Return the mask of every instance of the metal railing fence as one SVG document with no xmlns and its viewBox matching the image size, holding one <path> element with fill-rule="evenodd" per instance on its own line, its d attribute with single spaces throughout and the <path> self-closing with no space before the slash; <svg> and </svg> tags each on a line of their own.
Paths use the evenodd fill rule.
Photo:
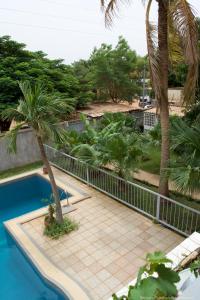
<svg viewBox="0 0 200 300">
<path fill-rule="evenodd" d="M 144 187 L 116 176 L 106 171 L 87 164 L 84 162 L 76 158 L 55 149 L 45 144 L 45 150 L 51 164 L 61 169 L 67 173 L 81 180 L 91 186 L 119 201 L 164 225 L 186 236 L 187 236 L 196 231 L 200 231 L 200 212 L 177 201 L 171 199 Z"/>
</svg>

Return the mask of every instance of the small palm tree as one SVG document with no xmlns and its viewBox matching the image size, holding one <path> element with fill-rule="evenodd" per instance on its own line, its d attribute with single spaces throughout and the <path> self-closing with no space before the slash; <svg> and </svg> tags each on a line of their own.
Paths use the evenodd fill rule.
<svg viewBox="0 0 200 300">
<path fill-rule="evenodd" d="M 80 140 L 80 143 L 73 148 L 72 153 L 89 164 L 94 165 L 98 167 L 103 167 L 107 165 L 111 165 L 119 176 L 123 178 L 127 178 L 131 176 L 131 172 L 135 170 L 138 165 L 138 163 L 142 156 L 143 152 L 141 145 L 141 139 L 137 133 L 126 134 L 126 136 L 123 131 L 124 122 L 118 121 L 120 122 L 112 122 L 104 128 L 99 130 L 92 127 L 93 126 L 88 124 L 84 133 L 83 131 L 82 138 L 84 134 L 86 138 L 83 144 Z"/>
<path fill-rule="evenodd" d="M 49 95 L 46 92 L 42 85 L 38 83 L 33 86 L 32 87 L 29 81 L 19 83 L 20 88 L 23 95 L 23 98 L 19 100 L 17 108 L 10 108 L 5 110 L 2 114 L 2 118 L 5 120 L 16 121 L 16 126 L 5 135 L 10 139 L 9 150 L 16 152 L 16 144 L 17 134 L 22 127 L 26 124 L 31 127 L 34 131 L 36 136 L 42 159 L 47 169 L 52 189 L 54 199 L 56 206 L 56 220 L 60 225 L 63 221 L 62 212 L 59 195 L 54 176 L 47 157 L 43 143 L 48 139 L 52 139 L 58 142 L 63 139 L 63 131 L 57 124 L 62 116 L 66 115 L 72 111 L 72 105 L 69 100 L 64 101 Z"/>
<path fill-rule="evenodd" d="M 186 125 L 188 124 L 181 120 L 174 125 L 174 132 L 172 142 L 172 147 L 179 155 L 175 162 L 173 162 L 171 168 L 169 169 L 169 173 L 171 178 L 176 185 L 177 189 L 181 192 L 191 194 L 195 192 L 200 192 L 200 138 L 199 140 L 200 132 L 200 127 L 199 123 L 197 123 L 191 127 L 192 126 Z"/>
</svg>

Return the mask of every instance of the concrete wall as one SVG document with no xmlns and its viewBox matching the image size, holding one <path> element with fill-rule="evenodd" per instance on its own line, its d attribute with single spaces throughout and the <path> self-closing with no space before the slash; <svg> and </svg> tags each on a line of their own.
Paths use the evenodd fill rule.
<svg viewBox="0 0 200 300">
<path fill-rule="evenodd" d="M 41 159 L 36 139 L 32 130 L 30 129 L 27 129 L 20 131 L 17 138 L 17 154 L 9 153 L 7 149 L 8 144 L 8 140 L 5 138 L 0 138 L 0 171 L 1 171 L 9 169 L 20 166 L 38 161 Z"/>
<path fill-rule="evenodd" d="M 75 130 L 79 132 L 82 132 L 84 129 L 84 124 L 81 120 L 78 120 L 74 121 L 64 122 L 62 123 L 65 129 L 67 130 L 67 129 L 71 130 Z"/>
<path fill-rule="evenodd" d="M 171 102 L 175 105 L 182 105 L 183 101 L 183 88 L 169 88 L 168 91 L 168 96 L 169 102 Z"/>
<path fill-rule="evenodd" d="M 40 154 L 36 139 L 34 135 L 33 130 L 29 128 L 30 129 L 25 129 L 19 132 L 17 139 L 17 150 L 16 154 L 8 152 L 8 141 L 5 137 L 0 138 L 0 171 L 2 171 L 31 163 L 41 160 Z M 81 121 L 69 121 L 71 122 L 66 122 L 62 123 L 62 125 L 66 130 L 68 129 L 72 129 L 76 130 L 80 132 L 83 130 L 83 122 Z"/>
</svg>

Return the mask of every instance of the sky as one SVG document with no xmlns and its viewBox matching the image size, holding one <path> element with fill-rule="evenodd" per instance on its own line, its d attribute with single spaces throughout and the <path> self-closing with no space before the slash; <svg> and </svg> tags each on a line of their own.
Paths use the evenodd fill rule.
<svg viewBox="0 0 200 300">
<path fill-rule="evenodd" d="M 41 50 L 48 54 L 48 58 L 63 58 L 67 64 L 80 59 L 88 59 L 94 47 L 98 47 L 103 43 L 107 43 L 115 46 L 118 40 L 118 36 L 122 35 L 128 42 L 132 49 L 136 50 L 139 55 L 146 55 L 145 18 L 145 8 L 140 0 L 133 0 L 131 5 L 120 4 L 120 11 L 111 28 L 105 28 L 104 20 L 104 16 L 100 8 L 100 0 L 5 0 L 0 0 L 0 35 L 10 35 L 13 39 L 26 44 L 28 49 L 35 51 Z M 196 15 L 200 17 L 200 0 L 190 0 L 191 5 L 195 8 Z M 152 11 L 152 20 L 156 20 L 156 4 L 154 4 Z"/>
</svg>

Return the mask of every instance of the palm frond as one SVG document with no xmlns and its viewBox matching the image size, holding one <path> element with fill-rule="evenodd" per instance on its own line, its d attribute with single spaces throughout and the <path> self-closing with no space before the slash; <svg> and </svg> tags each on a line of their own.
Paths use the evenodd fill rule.
<svg viewBox="0 0 200 300">
<path fill-rule="evenodd" d="M 150 70 L 151 79 L 154 91 L 158 100 L 161 99 L 161 86 L 160 77 L 161 79 L 159 64 L 159 60 L 157 48 L 157 26 L 154 24 L 150 22 L 150 11 L 152 3 L 152 0 L 149 0 L 147 7 L 146 14 L 146 23 L 147 43 L 148 55 Z"/>
<path fill-rule="evenodd" d="M 10 107 L 11 108 L 8 108 L 2 111 L 1 116 L 2 120 L 8 120 L 10 121 L 15 120 L 16 122 L 20 122 L 24 121 L 24 116 L 20 111 L 18 108 L 14 108 Z"/>
<path fill-rule="evenodd" d="M 172 131 L 172 149 L 174 150 L 178 148 L 179 147 L 185 147 L 190 149 L 190 156 L 194 151 L 198 151 L 200 156 L 200 144 L 199 140 L 200 132 L 200 127 L 198 123 L 196 126 L 189 127 L 184 121 L 180 120 L 175 123 L 174 123 Z"/>
<path fill-rule="evenodd" d="M 96 166 L 102 166 L 101 155 L 95 148 L 93 145 L 84 144 L 80 144 L 82 145 L 75 146 L 72 151 L 71 154 L 75 155 L 77 157 L 81 160 L 89 164 Z"/>
<path fill-rule="evenodd" d="M 187 0 L 175 0 L 170 3 L 170 15 L 173 21 L 174 27 L 180 38 L 181 43 L 183 48 L 185 60 L 188 67 L 188 72 L 186 81 L 185 85 L 184 96 L 184 100 L 185 104 L 190 104 L 194 100 L 195 92 L 195 87 L 197 82 L 198 74 L 198 33 L 196 20 L 195 15 L 191 6 Z"/>
<path fill-rule="evenodd" d="M 119 5 L 120 1 L 122 3 L 128 2 L 127 3 L 131 2 L 128 0 L 110 0 L 108 1 L 104 0 L 100 0 L 101 5 L 102 9 L 105 14 L 105 22 L 106 26 L 110 26 L 112 24 L 113 18 L 114 17 L 116 17 L 119 10 Z"/>
<path fill-rule="evenodd" d="M 5 138 L 8 140 L 8 151 L 11 153 L 16 153 L 17 147 L 17 137 L 18 133 L 22 128 L 25 124 L 26 123 L 22 123 L 18 124 L 11 130 L 6 133 L 4 137 Z"/>
<path fill-rule="evenodd" d="M 175 184 L 177 189 L 181 192 L 186 193 L 192 194 L 193 192 L 200 191 L 200 144 L 199 140 L 200 132 L 200 124 L 191 127 L 181 120 L 180 121 L 175 123 L 172 133 L 173 137 L 172 142 L 173 146 L 172 149 L 178 150 L 179 154 L 175 161 L 171 161 L 171 166 L 168 173 Z"/>
<path fill-rule="evenodd" d="M 173 25 L 173 19 L 172 21 L 171 16 L 169 13 L 168 20 L 168 44 L 169 58 L 169 62 L 172 68 L 174 67 L 172 66 L 176 66 L 181 63 L 184 63 L 183 51 L 181 46 L 181 42 L 180 38 Z"/>
<path fill-rule="evenodd" d="M 171 179 L 175 184 L 178 191 L 185 194 L 189 194 L 191 195 L 196 192 L 199 192 L 200 190 L 200 183 L 199 185 L 200 179 L 200 167 L 192 167 L 189 165 L 187 166 L 183 166 L 172 168 L 170 169 L 169 174 Z"/>
</svg>

